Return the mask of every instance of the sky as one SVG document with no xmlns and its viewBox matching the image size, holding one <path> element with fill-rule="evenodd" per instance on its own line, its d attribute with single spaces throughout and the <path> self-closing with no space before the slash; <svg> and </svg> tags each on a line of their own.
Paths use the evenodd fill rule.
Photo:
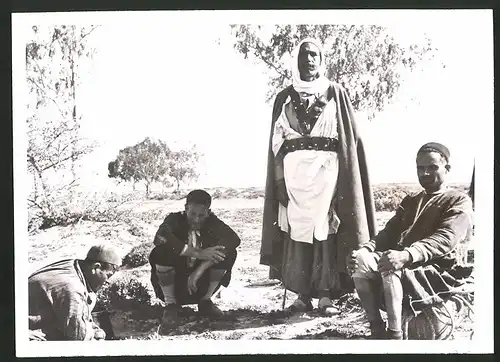
<svg viewBox="0 0 500 362">
<path fill-rule="evenodd" d="M 83 182 L 93 187 L 112 187 L 113 183 L 107 176 L 107 164 L 116 158 L 119 150 L 150 137 L 162 139 L 174 148 L 195 144 L 204 155 L 200 165 L 200 178 L 193 186 L 224 186 L 243 187 L 264 185 L 267 157 L 267 147 L 271 117 L 271 105 L 265 102 L 268 80 L 263 67 L 245 59 L 234 51 L 228 23 L 207 19 L 200 21 L 160 14 L 153 17 L 131 15 L 96 21 L 100 26 L 89 38 L 89 44 L 95 48 L 96 53 L 91 63 L 82 64 L 81 86 L 78 92 L 78 106 L 83 115 L 82 132 L 84 136 L 99 143 L 97 150 L 85 159 L 81 169 Z M 401 182 L 416 182 L 414 155 L 419 146 L 428 141 L 442 142 L 449 147 L 452 155 L 451 182 L 469 182 L 475 157 L 474 150 L 479 123 L 492 116 L 493 78 L 491 25 L 481 17 L 454 15 L 450 13 L 413 16 L 399 22 L 375 19 L 363 24 L 378 23 L 389 26 L 395 38 L 403 44 L 418 40 L 427 34 L 438 49 L 436 56 L 447 65 L 443 69 L 436 61 L 424 65 L 425 69 L 406 75 L 396 99 L 370 123 L 362 113 L 358 117 L 367 151 L 372 183 Z M 347 18 L 344 23 L 359 23 L 359 19 Z"/>
</svg>

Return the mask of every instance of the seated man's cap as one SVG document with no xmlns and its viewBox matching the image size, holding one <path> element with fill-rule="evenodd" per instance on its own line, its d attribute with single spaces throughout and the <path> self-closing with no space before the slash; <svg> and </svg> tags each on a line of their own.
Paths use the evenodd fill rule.
<svg viewBox="0 0 500 362">
<path fill-rule="evenodd" d="M 121 258 L 116 251 L 115 248 L 109 245 L 99 244 L 101 245 L 96 245 L 91 247 L 87 254 L 86 259 L 98 262 L 102 262 L 119 266 L 123 263 Z"/>
<path fill-rule="evenodd" d="M 450 156 L 450 152 L 447 147 L 439 143 L 435 142 L 430 142 L 425 144 L 419 149 L 418 153 L 419 153 L 427 151 L 431 151 L 440 153 L 446 160 L 448 163 Z"/>
</svg>

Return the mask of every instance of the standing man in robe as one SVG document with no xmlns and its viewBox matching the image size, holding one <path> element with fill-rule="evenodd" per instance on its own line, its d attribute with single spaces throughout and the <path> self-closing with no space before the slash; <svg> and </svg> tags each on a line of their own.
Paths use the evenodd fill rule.
<svg viewBox="0 0 500 362">
<path fill-rule="evenodd" d="M 374 238 L 364 243 L 360 249 L 352 252 L 349 262 L 349 266 L 357 291 L 370 323 L 371 337 L 375 339 L 403 339 L 402 322 L 403 315 L 410 315 L 426 307 L 442 301 L 453 287 L 459 284 L 459 268 L 457 268 L 457 246 L 468 237 L 471 229 L 472 201 L 466 194 L 457 190 L 446 188 L 445 180 L 450 168 L 449 159 L 450 151 L 442 144 L 432 142 L 424 145 L 417 151 L 416 162 L 418 179 L 424 190 L 416 194 L 406 196 L 402 201 L 394 216 L 388 221 L 384 229 Z M 380 314 L 383 300 L 387 314 L 388 324 L 387 328 Z"/>
<path fill-rule="evenodd" d="M 324 315 L 333 315 L 339 312 L 331 300 L 347 292 L 352 292 L 354 288 L 346 268 L 346 262 L 351 251 L 358 248 L 361 243 L 376 234 L 374 203 L 368 175 L 363 143 L 354 119 L 353 108 L 345 90 L 338 84 L 329 81 L 324 75 L 325 58 L 317 40 L 308 38 L 301 41 L 293 52 L 292 75 L 292 84 L 279 93 L 274 101 L 269 148 L 260 263 L 270 266 L 270 278 L 279 278 L 283 283 L 285 288 L 298 294 L 298 298 L 287 309 L 292 312 L 306 312 L 313 309 L 312 298 L 318 298 L 318 308 Z"/>
</svg>

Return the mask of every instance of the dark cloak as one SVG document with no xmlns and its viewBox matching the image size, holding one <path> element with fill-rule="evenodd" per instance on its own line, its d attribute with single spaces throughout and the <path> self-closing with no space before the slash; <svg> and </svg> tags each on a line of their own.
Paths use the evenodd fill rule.
<svg viewBox="0 0 500 362">
<path fill-rule="evenodd" d="M 364 243 L 376 235 L 375 209 L 365 156 L 364 146 L 355 122 L 353 108 L 345 90 L 338 84 L 331 82 L 329 91 L 337 105 L 337 122 L 339 142 L 338 154 L 339 160 L 339 170 L 337 184 L 337 194 L 334 208 L 341 222 L 336 235 L 336 248 L 334 265 L 337 272 L 347 274 L 346 263 L 346 258 L 352 250 L 357 249 Z M 260 264 L 270 266 L 269 278 L 274 279 L 281 279 L 281 269 L 283 254 L 284 233 L 278 226 L 278 211 L 279 205 L 275 195 L 276 191 L 274 155 L 271 148 L 274 125 L 280 114 L 284 103 L 292 89 L 291 84 L 276 96 L 273 109 L 268 152 L 268 159 L 264 206 Z"/>
</svg>

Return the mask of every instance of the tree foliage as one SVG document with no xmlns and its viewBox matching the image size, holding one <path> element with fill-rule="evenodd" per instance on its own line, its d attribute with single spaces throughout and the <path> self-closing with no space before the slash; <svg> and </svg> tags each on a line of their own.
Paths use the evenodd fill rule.
<svg viewBox="0 0 500 362">
<path fill-rule="evenodd" d="M 75 167 L 77 161 L 94 149 L 95 144 L 88 142 L 81 137 L 79 132 L 82 115 L 77 108 L 77 95 L 80 82 L 80 69 L 83 59 L 91 59 L 94 51 L 87 43 L 87 38 L 96 28 L 95 26 L 83 27 L 62 25 L 43 28 L 33 25 L 31 38 L 26 45 L 26 77 L 30 96 L 27 106 L 27 134 L 28 138 L 27 161 L 28 172 L 33 176 L 33 189 L 29 199 L 30 205 L 42 213 L 42 217 L 48 217 L 55 212 L 55 199 L 68 196 L 76 184 Z M 58 188 L 54 187 L 51 180 L 63 180 L 62 173 L 71 171 L 72 177 L 66 180 L 64 184 Z"/>
<path fill-rule="evenodd" d="M 129 182 L 137 182 L 142 181 L 145 183 L 147 196 L 149 196 L 151 185 L 156 182 L 160 182 L 164 185 L 170 186 L 173 179 L 177 184 L 177 190 L 180 186 L 180 183 L 196 179 L 198 175 L 196 168 L 200 155 L 194 147 L 188 150 L 172 151 L 164 141 L 147 138 L 133 146 L 127 147 L 119 151 L 118 157 L 113 161 L 109 162 L 108 167 L 108 177 L 115 178 Z"/>
<path fill-rule="evenodd" d="M 160 181 L 160 177 L 168 173 L 169 159 L 171 151 L 165 142 L 147 137 L 142 141 L 133 146 L 127 147 L 119 151 L 117 159 L 108 164 L 109 177 L 133 182 L 144 181 L 146 188 L 146 193 L 149 197 L 150 186 L 154 182 Z"/>
<path fill-rule="evenodd" d="M 199 161 L 201 154 L 197 150 L 195 146 L 190 149 L 186 150 L 182 150 L 175 152 L 171 155 L 170 164 L 170 171 L 169 175 L 175 180 L 177 187 L 178 192 L 180 188 L 180 184 L 189 180 L 195 180 L 199 177 L 199 173 L 197 171 L 197 165 Z"/>
<path fill-rule="evenodd" d="M 413 70 L 422 59 L 433 57 L 434 49 L 429 39 L 425 39 L 421 44 L 402 45 L 395 41 L 389 30 L 381 26 L 369 25 L 276 25 L 269 36 L 269 27 L 249 25 L 231 25 L 235 41 L 234 48 L 246 58 L 251 58 L 266 66 L 269 72 L 269 84 L 268 101 L 272 99 L 277 93 L 291 82 L 291 71 L 286 62 L 295 46 L 302 38 L 311 37 L 318 39 L 324 46 L 326 65 L 326 77 L 342 85 L 347 91 L 355 110 L 367 112 L 371 120 L 377 112 L 382 111 L 387 103 L 391 101 L 400 87 L 403 69 Z"/>
</svg>

